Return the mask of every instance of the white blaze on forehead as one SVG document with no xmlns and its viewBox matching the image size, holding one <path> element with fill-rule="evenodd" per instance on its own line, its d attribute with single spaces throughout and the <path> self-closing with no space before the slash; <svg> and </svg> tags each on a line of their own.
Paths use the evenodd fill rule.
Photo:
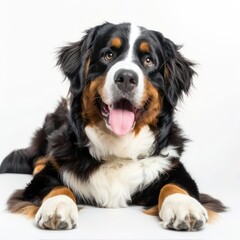
<svg viewBox="0 0 240 240">
<path fill-rule="evenodd" d="M 114 81 L 114 77 L 116 73 L 119 69 L 123 69 L 130 70 L 134 71 L 138 76 L 138 85 L 136 89 L 134 91 L 134 97 L 131 101 L 138 107 L 141 103 L 142 98 L 144 90 L 144 76 L 142 71 L 139 66 L 135 63 L 134 62 L 134 49 L 137 39 L 140 37 L 141 33 L 140 29 L 138 26 L 131 24 L 130 27 L 129 37 L 128 41 L 129 43 L 129 47 L 126 56 L 123 60 L 116 62 L 107 73 L 106 79 L 104 87 L 104 102 L 108 105 L 113 103 L 114 99 L 114 88 L 116 87 Z"/>
<path fill-rule="evenodd" d="M 131 24 L 130 28 L 129 41 L 129 48 L 127 56 L 125 60 L 131 60 L 129 61 L 133 60 L 134 46 L 136 41 L 140 35 L 141 34 L 140 29 L 138 26 Z"/>
</svg>

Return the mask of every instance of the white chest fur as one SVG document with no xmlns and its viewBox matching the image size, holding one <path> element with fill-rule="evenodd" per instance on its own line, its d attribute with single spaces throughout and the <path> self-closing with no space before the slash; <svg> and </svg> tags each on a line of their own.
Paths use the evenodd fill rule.
<svg viewBox="0 0 240 240">
<path fill-rule="evenodd" d="M 84 199 L 95 202 L 102 207 L 111 207 L 115 208 L 120 207 L 126 207 L 131 198 L 131 196 L 139 190 L 143 189 L 159 177 L 161 173 L 163 173 L 170 168 L 171 162 L 168 160 L 172 157 L 178 157 L 177 152 L 173 146 L 169 146 L 161 151 L 162 156 L 149 157 L 154 139 L 152 131 L 146 126 L 140 132 L 137 136 L 132 133 L 120 138 L 112 135 L 110 132 L 106 134 L 106 129 L 88 127 L 85 129 L 90 141 L 89 148 L 91 155 L 100 160 L 104 160 L 103 164 L 91 175 L 88 181 L 83 181 L 70 171 L 63 171 L 62 176 L 63 182 L 73 190 L 75 194 Z M 138 159 L 140 155 L 141 159 Z"/>
<path fill-rule="evenodd" d="M 162 173 L 169 169 L 170 165 L 169 157 L 163 158 L 158 156 L 156 157 L 151 157 L 136 161 L 132 160 L 127 160 L 115 158 L 114 160 L 108 161 L 101 165 L 99 169 L 93 173 L 88 181 L 83 181 L 71 172 L 67 171 L 64 171 L 62 176 L 64 183 L 74 191 L 74 193 L 84 199 L 95 201 L 99 205 L 103 207 L 110 207 L 114 208 L 121 207 L 126 207 L 132 196 L 136 191 L 144 188 L 156 179 Z"/>
<path fill-rule="evenodd" d="M 134 133 L 130 133 L 122 137 L 118 137 L 114 135 L 103 126 L 104 125 L 96 127 L 86 127 L 85 130 L 90 142 L 89 147 L 89 151 L 91 155 L 100 160 L 104 160 L 104 162 L 90 177 L 87 181 L 83 181 L 76 175 L 71 172 L 66 170 L 62 172 L 62 176 L 63 182 L 73 190 L 75 194 L 84 199 L 95 202 L 102 207 L 111 207 L 115 208 L 120 207 L 126 207 L 131 198 L 131 196 L 139 190 L 143 189 L 159 177 L 161 173 L 163 173 L 170 168 L 171 162 L 168 160 L 172 157 L 178 157 L 177 151 L 173 146 L 169 146 L 161 151 L 162 155 L 151 157 L 149 157 L 154 141 L 154 136 L 152 131 L 146 126 L 144 126 L 136 137 Z"/>
<path fill-rule="evenodd" d="M 153 133 L 148 126 L 143 127 L 137 135 L 133 132 L 131 132 L 125 135 L 120 137 L 113 134 L 110 130 L 106 128 L 104 123 L 102 123 L 96 127 L 92 127 L 86 126 L 85 131 L 90 141 L 89 146 L 89 150 L 92 156 L 93 156 L 97 159 L 102 160 L 108 160 L 109 156 L 115 156 L 120 158 L 137 160 L 136 159 L 141 156 L 145 156 L 145 157 L 149 155 L 153 144 L 155 139 Z"/>
</svg>

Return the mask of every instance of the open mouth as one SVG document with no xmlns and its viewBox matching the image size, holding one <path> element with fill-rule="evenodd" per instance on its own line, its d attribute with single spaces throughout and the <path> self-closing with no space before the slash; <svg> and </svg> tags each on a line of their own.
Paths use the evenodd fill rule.
<svg viewBox="0 0 240 240">
<path fill-rule="evenodd" d="M 106 105 L 105 103 L 102 103 L 102 109 L 101 107 L 103 117 L 104 117 L 107 123 L 111 128 L 111 129 L 116 135 L 121 136 L 125 135 L 133 129 L 143 110 L 137 108 L 127 100 L 126 99 L 122 99 L 118 101 L 117 102 L 110 105 Z"/>
</svg>

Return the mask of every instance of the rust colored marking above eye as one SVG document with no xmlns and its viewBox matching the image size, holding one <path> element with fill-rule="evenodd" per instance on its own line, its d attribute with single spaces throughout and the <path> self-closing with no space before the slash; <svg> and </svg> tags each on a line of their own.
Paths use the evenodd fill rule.
<svg viewBox="0 0 240 240">
<path fill-rule="evenodd" d="M 141 52 L 145 53 L 149 53 L 150 51 L 150 47 L 148 42 L 142 42 L 139 47 Z"/>
<path fill-rule="evenodd" d="M 113 38 L 111 42 L 112 47 L 119 48 L 122 46 L 122 40 L 120 38 L 116 37 L 117 38 Z"/>
</svg>

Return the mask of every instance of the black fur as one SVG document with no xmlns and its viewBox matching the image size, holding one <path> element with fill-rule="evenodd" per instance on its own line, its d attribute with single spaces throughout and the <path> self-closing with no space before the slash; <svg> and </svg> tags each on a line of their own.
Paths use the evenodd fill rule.
<svg viewBox="0 0 240 240">
<path fill-rule="evenodd" d="M 50 143 L 48 151 L 52 153 L 50 154 L 56 159 L 58 164 L 61 169 L 62 166 L 66 170 L 68 170 L 74 173 L 78 176 L 83 180 L 87 180 L 93 171 L 99 167 L 101 163 L 92 157 L 89 152 L 87 147 L 81 148 L 73 142 L 77 140 L 74 135 L 71 131 L 68 126 L 64 126 L 63 128 L 59 130 L 54 132 L 50 137 Z"/>
<path fill-rule="evenodd" d="M 224 206 L 222 202 L 217 199 L 216 199 L 212 197 L 207 194 L 203 194 L 201 193 L 199 197 L 199 201 L 201 202 L 204 207 L 206 207 L 206 208 L 218 213 L 223 212 L 227 210 L 226 206 Z"/>
<path fill-rule="evenodd" d="M 184 167 L 182 163 L 178 163 L 173 169 L 165 174 L 166 175 L 161 175 L 161 181 L 156 181 L 153 183 L 147 188 L 141 191 L 140 191 L 133 196 L 132 203 L 134 204 L 148 206 L 153 206 L 158 204 L 158 199 L 160 191 L 162 187 L 169 183 L 172 183 L 177 185 L 186 190 L 189 194 L 191 196 L 199 200 L 199 195 L 198 188 L 195 182 L 190 176 L 189 174 Z"/>
<path fill-rule="evenodd" d="M 68 46 L 62 48 L 59 52 L 57 66 L 58 64 L 65 75 L 70 81 L 70 89 L 72 100 L 71 106 L 70 115 L 71 126 L 77 138 L 78 143 L 79 147 L 83 147 L 87 144 L 87 139 L 86 135 L 84 131 L 83 121 L 81 117 L 81 102 L 78 100 L 81 99 L 82 90 L 89 80 L 90 76 L 86 78 L 85 66 L 87 61 L 90 56 L 92 47 L 96 41 L 98 31 L 103 31 L 104 28 L 109 28 L 109 24 L 104 24 L 87 30 L 85 35 L 80 42 L 73 43 Z"/>
<path fill-rule="evenodd" d="M 73 173 L 82 180 L 87 181 L 91 175 L 100 167 L 103 162 L 95 159 L 89 152 L 88 146 L 89 140 L 86 135 L 84 129 L 84 120 L 82 116 L 82 98 L 83 90 L 90 82 L 95 80 L 98 76 L 105 76 L 112 65 L 124 58 L 126 51 L 128 47 L 129 27 L 128 23 L 117 25 L 107 23 L 88 30 L 82 40 L 65 47 L 60 50 L 57 63 L 65 75 L 70 81 L 70 113 L 68 110 L 66 101 L 62 100 L 55 112 L 46 116 L 43 126 L 36 133 L 31 144 L 27 149 L 15 151 L 6 157 L 0 167 L 0 172 L 31 173 L 33 169 L 34 162 L 41 156 L 50 156 L 55 159 L 57 167 L 50 162 L 47 165 L 41 172 L 36 175 L 24 191 L 21 192 L 21 197 L 17 198 L 23 201 L 29 201 L 37 206 L 41 205 L 41 201 L 54 187 L 63 185 L 59 175 L 59 170 L 63 169 Z M 143 68 L 142 53 L 137 56 L 135 62 L 142 70 L 147 78 L 160 94 L 162 98 L 162 107 L 161 112 L 158 117 L 157 127 L 154 129 L 155 133 L 155 138 L 154 147 L 152 155 L 160 155 L 161 150 L 169 145 L 176 146 L 179 157 L 171 158 L 173 168 L 154 182 L 144 189 L 139 189 L 132 197 L 132 204 L 142 204 L 147 206 L 156 205 L 161 188 L 168 183 L 174 183 L 187 191 L 190 195 L 198 200 L 203 202 L 213 209 L 219 209 L 214 206 L 222 204 L 216 201 L 199 194 L 198 189 L 196 184 L 184 167 L 180 160 L 187 139 L 183 135 L 182 131 L 174 120 L 174 113 L 177 103 L 182 97 L 184 93 L 187 94 L 192 83 L 192 78 L 195 73 L 193 69 L 194 64 L 183 57 L 179 51 L 179 47 L 159 33 L 142 28 L 141 38 L 150 42 L 153 47 L 151 55 L 155 64 L 151 69 Z M 122 45 L 120 49 L 112 50 L 115 57 L 110 63 L 106 63 L 102 58 L 103 50 L 107 51 L 108 42 L 117 32 L 122 38 Z M 88 62 L 89 64 L 89 69 L 85 69 Z M 10 200 L 16 199 L 14 195 Z M 81 203 L 85 199 L 79 199 Z M 87 198 L 84 203 L 88 202 Z M 220 210 L 224 210 L 223 206 Z M 208 203 L 209 200 L 212 204 Z"/>
<path fill-rule="evenodd" d="M 31 202 L 38 206 L 40 205 L 43 198 L 55 187 L 62 185 L 61 180 L 60 182 L 59 174 L 53 166 L 49 163 L 47 163 L 46 167 L 40 172 L 39 173 L 35 175 L 34 179 L 30 182 L 24 191 L 23 195 L 23 199 Z"/>
<path fill-rule="evenodd" d="M 67 105 L 66 100 L 62 99 L 58 106 L 54 112 L 46 116 L 43 126 L 35 132 L 34 136 L 29 147 L 25 149 L 16 150 L 12 152 L 5 158 L 1 164 L 0 169 L 0 173 L 20 173 L 31 174 L 33 171 L 33 167 L 34 163 L 39 157 L 47 155 L 47 150 L 49 142 L 48 137 L 54 132 L 59 129 L 62 125 L 68 121 L 67 110 Z"/>
<path fill-rule="evenodd" d="M 21 173 L 30 174 L 33 172 L 33 168 L 32 164 L 33 158 L 29 152 L 28 149 L 20 149 L 12 152 L 6 157 L 5 158 L 1 164 L 0 171 L 0 173 Z"/>
</svg>

